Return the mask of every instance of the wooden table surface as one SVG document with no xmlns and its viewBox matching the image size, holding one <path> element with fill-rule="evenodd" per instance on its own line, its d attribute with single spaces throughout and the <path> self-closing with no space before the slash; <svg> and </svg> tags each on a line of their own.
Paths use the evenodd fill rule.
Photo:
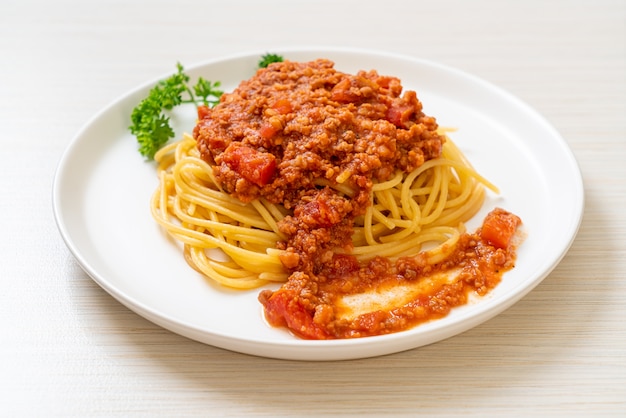
<svg viewBox="0 0 626 418">
<path fill-rule="evenodd" d="M 11 0 L 0 2 L 0 136 L 3 167 L 0 185 L 0 416 L 311 416 L 315 415 L 402 416 L 626 416 L 626 97 L 626 4 L 623 0 L 431 1 L 324 0 L 320 1 L 239 0 L 227 1 L 146 1 Z M 275 360 L 235 353 L 195 342 L 160 328 L 121 305 L 86 275 L 67 249 L 57 229 L 51 208 L 52 180 L 61 155 L 81 127 L 101 109 L 132 88 L 171 70 L 176 61 L 191 64 L 240 52 L 312 45 L 350 47 L 389 51 L 434 61 L 472 73 L 513 93 L 541 113 L 561 133 L 577 158 L 584 179 L 585 210 L 578 236 L 560 264 L 538 287 L 504 313 L 462 334 L 431 345 L 383 357 L 337 362 L 307 362 Z"/>
</svg>

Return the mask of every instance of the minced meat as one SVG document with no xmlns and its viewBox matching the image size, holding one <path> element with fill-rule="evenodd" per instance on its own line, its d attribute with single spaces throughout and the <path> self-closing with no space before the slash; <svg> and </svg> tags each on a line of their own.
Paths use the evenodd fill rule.
<svg viewBox="0 0 626 418">
<path fill-rule="evenodd" d="M 311 62 L 285 62 L 272 64 L 238 86 L 233 92 L 222 95 L 220 103 L 213 108 L 203 108 L 199 111 L 200 119 L 193 132 L 203 159 L 214 164 L 214 174 L 225 191 L 245 202 L 261 197 L 292 210 L 293 214 L 280 222 L 279 229 L 289 238 L 277 247 L 286 250 L 281 260 L 288 270 L 304 272 L 312 276 L 331 260 L 336 249 L 350 250 L 353 219 L 364 212 L 369 203 L 373 181 L 386 181 L 399 170 L 410 172 L 429 159 L 440 157 L 444 137 L 438 133 L 435 119 L 423 113 L 421 104 L 414 91 L 405 91 L 397 77 L 379 75 L 376 71 L 361 71 L 354 75 L 338 72 L 330 60 L 319 59 Z M 340 194 L 327 186 L 339 183 L 348 186 L 353 191 L 348 195 Z"/>
</svg>

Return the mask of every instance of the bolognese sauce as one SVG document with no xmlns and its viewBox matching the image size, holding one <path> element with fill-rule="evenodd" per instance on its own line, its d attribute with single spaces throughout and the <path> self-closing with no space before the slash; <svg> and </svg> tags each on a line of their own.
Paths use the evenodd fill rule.
<svg viewBox="0 0 626 418">
<path fill-rule="evenodd" d="M 399 171 L 407 173 L 441 155 L 445 137 L 439 133 L 436 119 L 425 114 L 415 92 L 403 89 L 399 78 L 380 75 L 374 70 L 348 74 L 336 70 L 332 61 L 321 59 L 310 62 L 285 62 L 272 64 L 241 84 L 231 93 L 224 94 L 215 108 L 200 107 L 194 134 L 201 156 L 214 167 L 213 172 L 223 190 L 245 203 L 261 198 L 285 207 L 290 213 L 277 224 L 283 240 L 277 243 L 281 262 L 291 276 L 278 291 L 263 290 L 259 297 L 270 324 L 286 327 L 299 336 L 312 339 L 349 338 L 383 334 L 407 329 L 420 322 L 445 315 L 451 307 L 465 303 L 470 290 L 483 295 L 499 281 L 502 273 L 513 266 L 516 251 L 511 239 L 520 223 L 519 217 L 499 209 L 490 213 L 479 232 L 463 235 L 444 260 L 433 265 L 424 254 L 392 260 L 380 256 L 361 264 L 351 253 L 355 219 L 363 214 L 370 203 L 373 183 L 387 181 Z"/>
</svg>

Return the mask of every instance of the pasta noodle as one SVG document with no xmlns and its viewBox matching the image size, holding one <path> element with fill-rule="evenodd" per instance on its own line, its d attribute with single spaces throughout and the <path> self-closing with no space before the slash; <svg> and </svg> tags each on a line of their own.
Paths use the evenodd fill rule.
<svg viewBox="0 0 626 418">
<path fill-rule="evenodd" d="M 280 205 L 273 204 L 261 198 L 246 204 L 222 191 L 213 174 L 212 167 L 200 157 L 194 138 L 186 133 L 182 139 L 161 149 L 154 157 L 158 164 L 159 185 L 151 200 L 151 215 L 174 239 L 182 243 L 185 259 L 195 270 L 225 286 L 241 289 L 257 288 L 268 283 L 286 281 L 289 275 L 280 260 L 276 243 L 284 239 L 276 224 L 290 213 Z M 476 172 L 453 142 L 448 137 L 444 143 L 442 156 L 428 161 L 408 174 L 398 173 L 390 180 L 373 185 L 371 196 L 371 202 L 364 215 L 356 219 L 352 240 L 354 247 L 352 254 L 361 262 L 381 255 L 392 260 L 424 251 L 429 262 L 435 263 L 443 259 L 464 230 L 463 224 L 479 211 L 485 197 L 485 186 L 497 193 L 497 188 Z M 320 186 L 329 185 L 339 193 L 349 195 L 353 192 L 343 184 L 326 184 L 320 180 Z"/>
</svg>

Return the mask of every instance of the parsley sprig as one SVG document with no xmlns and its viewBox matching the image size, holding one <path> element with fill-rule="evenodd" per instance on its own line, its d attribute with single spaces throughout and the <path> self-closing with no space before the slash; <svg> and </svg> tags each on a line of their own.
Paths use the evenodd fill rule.
<svg viewBox="0 0 626 418">
<path fill-rule="evenodd" d="M 199 77 L 195 85 L 189 86 L 190 77 L 185 73 L 182 65 L 177 62 L 177 72 L 164 80 L 160 80 L 149 92 L 148 96 L 139 103 L 133 110 L 131 114 L 131 124 L 128 129 L 137 139 L 139 146 L 139 152 L 148 159 L 152 160 L 157 151 L 176 135 L 171 125 L 168 112 L 178 105 L 189 103 L 198 106 L 203 105 L 211 107 L 218 103 L 223 92 L 219 89 L 221 85 L 220 81 L 214 82 Z M 258 64 L 258 68 L 264 68 L 274 62 L 283 62 L 283 57 L 276 54 L 269 53 L 262 56 Z"/>
<path fill-rule="evenodd" d="M 277 62 L 283 62 L 283 58 L 281 55 L 270 53 L 266 53 L 268 54 L 263 55 L 258 63 L 258 67 L 261 68 L 266 68 L 269 64 Z"/>
<path fill-rule="evenodd" d="M 148 159 L 153 159 L 155 154 L 169 139 L 174 137 L 175 133 L 170 124 L 170 118 L 167 113 L 175 107 L 184 103 L 191 103 L 197 106 L 201 105 L 212 106 L 216 104 L 223 93 L 219 88 L 220 82 L 212 82 L 200 77 L 195 85 L 189 86 L 190 77 L 185 73 L 182 65 L 177 62 L 177 72 L 171 76 L 158 82 L 150 91 L 147 97 L 140 102 L 133 110 L 131 114 L 131 121 L 130 132 L 135 135 L 139 144 L 139 152 Z"/>
</svg>

